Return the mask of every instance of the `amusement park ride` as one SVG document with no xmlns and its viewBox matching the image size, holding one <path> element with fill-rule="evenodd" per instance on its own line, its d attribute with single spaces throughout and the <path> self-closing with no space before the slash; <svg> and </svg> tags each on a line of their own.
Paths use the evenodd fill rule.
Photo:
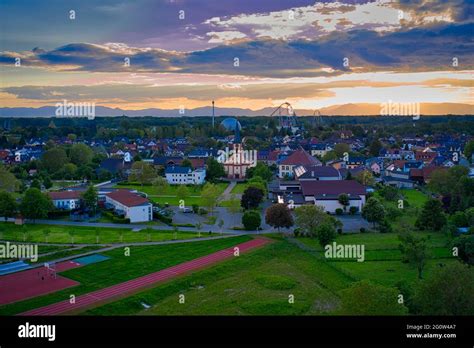
<svg viewBox="0 0 474 348">
<path fill-rule="evenodd" d="M 279 126 L 277 127 L 279 130 L 283 128 L 284 129 L 290 129 L 294 134 L 301 129 L 301 126 L 298 126 L 297 117 L 295 112 L 291 104 L 286 101 L 276 108 L 270 115 L 270 117 L 277 116 L 279 121 Z"/>
</svg>

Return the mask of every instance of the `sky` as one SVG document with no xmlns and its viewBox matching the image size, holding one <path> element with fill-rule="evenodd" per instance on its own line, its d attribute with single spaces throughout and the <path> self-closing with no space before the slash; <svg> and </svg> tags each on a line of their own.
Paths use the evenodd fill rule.
<svg viewBox="0 0 474 348">
<path fill-rule="evenodd" d="M 157 0 L 112 1 L 68 0 L 31 1 L 1 0 L 0 8 L 0 107 L 40 107 L 67 100 L 71 102 L 92 102 L 98 105 L 133 110 L 149 108 L 172 109 L 191 109 L 210 105 L 214 99 L 217 107 L 259 109 L 277 106 L 287 101 L 296 109 L 318 109 L 337 105 L 396 102 L 443 103 L 474 104 L 473 92 L 474 52 L 474 2 L 470 0 L 439 1 L 411 0 L 344 1 L 268 0 Z"/>
</svg>

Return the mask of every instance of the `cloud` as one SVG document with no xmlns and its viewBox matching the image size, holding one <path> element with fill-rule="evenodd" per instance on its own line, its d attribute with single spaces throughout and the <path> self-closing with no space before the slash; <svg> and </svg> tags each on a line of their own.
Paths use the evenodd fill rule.
<svg viewBox="0 0 474 348">
<path fill-rule="evenodd" d="M 70 44 L 49 51 L 45 51 L 37 48 L 30 52 L 4 52 L 0 54 L 0 64 L 8 65 L 14 64 L 16 56 L 22 57 L 22 65 L 67 71 L 116 72 L 194 73 L 273 77 L 331 76 L 351 71 L 373 71 L 400 70 L 429 71 L 443 69 L 455 69 L 452 64 L 454 56 L 458 59 L 460 71 L 470 69 L 473 65 L 472 52 L 474 52 L 472 33 L 474 29 L 474 23 L 435 25 L 382 34 L 369 30 L 355 30 L 339 33 L 333 33 L 317 40 L 300 40 L 288 41 L 271 39 L 248 41 L 240 41 L 203 50 L 187 52 L 168 51 L 154 48 L 138 48 L 116 43 L 103 45 L 83 43 Z M 128 58 L 131 66 L 125 65 Z M 350 65 L 344 66 L 346 60 Z"/>
</svg>

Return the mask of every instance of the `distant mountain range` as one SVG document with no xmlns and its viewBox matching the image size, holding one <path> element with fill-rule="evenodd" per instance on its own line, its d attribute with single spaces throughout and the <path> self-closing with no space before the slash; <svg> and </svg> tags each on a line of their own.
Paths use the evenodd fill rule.
<svg viewBox="0 0 474 348">
<path fill-rule="evenodd" d="M 110 117 L 123 116 L 138 117 L 151 116 L 155 117 L 212 116 L 212 107 L 202 107 L 189 110 L 185 110 L 184 114 L 180 114 L 179 109 L 171 110 L 167 110 L 154 108 L 139 110 L 126 110 L 118 108 L 112 108 L 101 106 L 96 106 L 95 111 L 95 116 L 100 117 Z M 370 104 L 347 104 L 330 106 L 319 109 L 322 116 L 361 116 L 380 115 L 381 108 L 380 104 Z M 474 115 L 474 105 L 458 103 L 422 103 L 420 106 L 420 111 L 422 115 Z M 55 116 L 56 106 L 45 106 L 38 108 L 7 108 L 9 107 L 0 108 L 0 117 L 51 117 Z M 258 110 L 243 109 L 237 108 L 216 108 L 216 116 L 269 116 L 276 108 L 266 108 Z M 315 110 L 296 109 L 295 111 L 298 116 L 312 116 Z"/>
</svg>

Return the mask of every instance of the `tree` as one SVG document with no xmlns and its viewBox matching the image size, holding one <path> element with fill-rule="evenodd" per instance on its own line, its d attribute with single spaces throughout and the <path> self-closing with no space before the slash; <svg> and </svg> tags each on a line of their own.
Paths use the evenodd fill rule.
<svg viewBox="0 0 474 348">
<path fill-rule="evenodd" d="M 235 215 L 240 212 L 241 209 L 240 200 L 236 198 L 235 194 L 232 194 L 231 197 L 232 198 L 228 201 L 226 202 L 228 203 L 226 207 L 227 211 L 232 215 L 232 223 L 236 222 L 235 221 Z"/>
<path fill-rule="evenodd" d="M 290 209 L 284 204 L 280 202 L 269 207 L 266 211 L 265 220 L 267 224 L 275 228 L 278 228 L 279 232 L 281 227 L 290 228 L 294 224 Z"/>
<path fill-rule="evenodd" d="M 243 214 L 242 219 L 242 223 L 246 231 L 247 230 L 256 230 L 260 227 L 261 223 L 261 218 L 259 212 L 255 211 L 247 211 Z"/>
<path fill-rule="evenodd" d="M 90 185 L 86 191 L 82 194 L 82 198 L 85 208 L 87 209 L 95 215 L 98 205 L 98 194 L 96 188 L 92 185 Z"/>
<path fill-rule="evenodd" d="M 356 181 L 365 186 L 372 186 L 375 184 L 375 180 L 372 173 L 371 172 L 367 170 L 364 170 L 360 172 L 355 176 Z"/>
<path fill-rule="evenodd" d="M 53 184 L 50 177 L 49 176 L 45 176 L 43 180 L 43 184 L 44 186 L 47 190 L 51 188 L 53 185 Z"/>
<path fill-rule="evenodd" d="M 339 159 L 340 158 L 345 154 L 343 153 L 349 153 L 350 149 L 350 147 L 348 144 L 344 143 L 339 143 L 334 146 L 334 151 Z"/>
<path fill-rule="evenodd" d="M 241 206 L 245 209 L 256 209 L 262 201 L 264 196 L 264 194 L 262 190 L 254 187 L 248 187 L 244 192 L 241 199 Z"/>
<path fill-rule="evenodd" d="M 257 176 L 268 182 L 272 179 L 273 174 L 270 168 L 262 162 L 257 162 L 256 166 L 254 167 L 249 168 L 246 173 L 246 178 L 250 179 Z"/>
<path fill-rule="evenodd" d="M 146 162 L 140 161 L 141 162 L 136 162 L 132 164 L 131 173 L 129 179 L 131 181 L 140 183 L 143 187 L 144 184 L 151 184 L 156 177 L 157 176 L 156 172 L 154 168 L 151 164 Z"/>
<path fill-rule="evenodd" d="M 408 310 L 405 305 L 399 303 L 398 300 L 399 291 L 395 288 L 387 287 L 377 284 L 375 284 L 367 280 L 363 280 L 352 284 L 349 288 L 345 289 L 340 292 L 341 298 L 341 312 L 345 315 L 403 315 L 408 313 Z"/>
<path fill-rule="evenodd" d="M 465 145 L 464 150 L 464 154 L 468 160 L 472 163 L 472 156 L 474 152 L 474 140 L 471 140 Z"/>
<path fill-rule="evenodd" d="M 336 230 L 333 224 L 326 222 L 316 228 L 316 235 L 321 246 L 323 247 L 327 245 L 336 239 Z"/>
<path fill-rule="evenodd" d="M 41 164 L 44 169 L 50 174 L 56 173 L 63 168 L 66 163 L 70 162 L 64 149 L 59 147 L 54 147 L 43 154 L 41 158 Z"/>
<path fill-rule="evenodd" d="M 225 176 L 225 171 L 223 165 L 217 161 L 217 160 L 212 157 L 210 157 L 207 161 L 206 179 L 209 181 L 214 181 L 220 178 Z"/>
<path fill-rule="evenodd" d="M 26 191 L 22 201 L 20 205 L 20 211 L 22 215 L 26 218 L 35 220 L 37 219 L 46 218 L 49 212 L 53 209 L 53 205 L 50 198 L 46 195 L 41 193 L 41 191 L 35 188 L 31 188 Z"/>
<path fill-rule="evenodd" d="M 458 257 L 465 263 L 470 265 L 474 265 L 474 235 L 464 235 L 466 236 L 461 236 L 457 238 L 453 241 L 453 246 L 457 248 L 458 252 Z"/>
<path fill-rule="evenodd" d="M 247 187 L 253 187 L 261 190 L 264 194 L 265 196 L 267 193 L 267 183 L 259 176 L 255 176 L 248 180 L 247 183 Z"/>
<path fill-rule="evenodd" d="M 190 195 L 189 190 L 186 185 L 180 185 L 177 190 L 176 193 L 177 198 L 181 201 L 181 200 L 185 201 L 189 196 Z"/>
<path fill-rule="evenodd" d="M 48 243 L 48 237 L 51 232 L 50 229 L 44 229 L 43 232 L 43 234 L 45 238 L 45 242 Z"/>
<path fill-rule="evenodd" d="M 374 139 L 371 144 L 369 148 L 369 152 L 372 156 L 376 157 L 379 156 L 380 150 L 382 149 L 382 145 L 380 141 L 378 139 Z"/>
<path fill-rule="evenodd" d="M 19 187 L 19 182 L 16 178 L 15 175 L 10 172 L 5 168 L 2 166 L 0 166 L 0 190 L 3 190 L 8 192 L 12 192 L 16 191 Z"/>
<path fill-rule="evenodd" d="M 219 229 L 220 229 L 222 235 L 223 230 L 224 222 L 224 220 L 220 219 L 219 219 L 218 224 Z"/>
<path fill-rule="evenodd" d="M 166 179 L 160 176 L 159 176 L 155 178 L 152 183 L 153 186 L 156 187 L 158 192 L 161 193 L 166 190 L 169 186 L 169 185 Z"/>
<path fill-rule="evenodd" d="M 323 207 L 315 205 L 303 205 L 295 209 L 295 223 L 299 230 L 302 235 L 310 236 L 314 236 L 316 233 L 316 228 L 329 220 L 330 216 L 326 214 Z"/>
<path fill-rule="evenodd" d="M 416 222 L 415 225 L 418 229 L 423 230 L 429 230 L 438 231 L 442 229 L 445 225 L 447 220 L 442 208 L 442 205 L 440 201 L 435 199 L 430 199 L 425 202 Z"/>
<path fill-rule="evenodd" d="M 12 194 L 6 191 L 0 191 L 0 217 L 4 217 L 6 222 L 7 218 L 14 217 L 14 216 L 18 208 L 15 199 Z"/>
<path fill-rule="evenodd" d="M 78 169 L 77 166 L 71 163 L 66 163 L 68 164 L 65 164 L 60 172 L 59 172 L 61 176 L 65 179 L 70 180 L 72 180 L 76 178 L 77 170 Z"/>
<path fill-rule="evenodd" d="M 474 286 L 474 269 L 457 261 L 452 263 L 448 263 L 445 267 L 439 268 L 427 279 L 421 283 L 419 288 L 414 297 L 414 301 L 421 315 L 444 315 L 449 316 L 472 315 L 474 312 Z"/>
<path fill-rule="evenodd" d="M 376 223 L 379 223 L 384 219 L 385 215 L 385 211 L 384 207 L 377 198 L 373 197 L 370 197 L 362 209 L 362 215 L 368 222 L 372 222 L 375 229 Z"/>
<path fill-rule="evenodd" d="M 201 195 L 204 206 L 210 211 L 212 216 L 212 214 L 214 209 L 218 202 L 218 198 L 220 194 L 218 189 L 217 186 L 211 183 L 206 183 L 203 188 Z"/>
<path fill-rule="evenodd" d="M 41 184 L 38 179 L 34 179 L 34 181 L 33 179 L 30 185 L 31 188 L 36 188 L 40 190 L 41 190 Z"/>
<path fill-rule="evenodd" d="M 193 169 L 193 167 L 191 161 L 187 158 L 183 160 L 181 164 L 182 167 L 187 167 Z"/>
<path fill-rule="evenodd" d="M 348 206 L 350 205 L 350 199 L 348 195 L 344 193 L 343 193 L 338 196 L 338 202 L 343 206 L 343 210 L 346 211 Z"/>
<path fill-rule="evenodd" d="M 399 248 L 402 254 L 402 260 L 406 261 L 416 268 L 418 272 L 418 278 L 422 280 L 422 273 L 426 263 L 427 255 L 427 248 L 426 239 L 422 237 L 417 236 L 412 233 L 405 233 L 398 236 L 401 243 L 399 246 Z"/>
<path fill-rule="evenodd" d="M 72 163 L 78 166 L 85 165 L 91 163 L 94 156 L 92 149 L 88 146 L 84 144 L 80 143 L 76 144 L 74 144 L 71 148 L 69 152 L 69 158 L 71 162 Z"/>
</svg>

